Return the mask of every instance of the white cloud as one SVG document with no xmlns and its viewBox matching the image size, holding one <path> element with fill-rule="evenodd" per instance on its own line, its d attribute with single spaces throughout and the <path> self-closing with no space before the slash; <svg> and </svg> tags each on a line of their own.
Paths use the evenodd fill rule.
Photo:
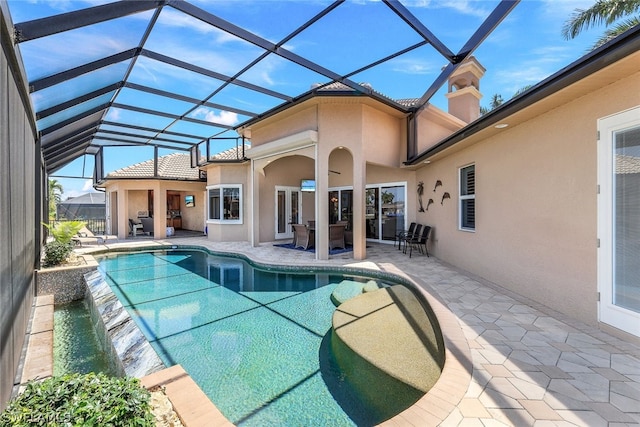
<svg viewBox="0 0 640 427">
<path fill-rule="evenodd" d="M 111 121 L 118 121 L 121 117 L 121 109 L 117 108 L 110 108 L 105 118 L 106 120 Z"/>
<path fill-rule="evenodd" d="M 480 1 L 458 0 L 441 0 L 434 2 L 430 0 L 406 0 L 402 3 L 409 7 L 421 8 L 444 9 L 451 9 L 462 14 L 476 17 L 485 18 L 489 15 L 491 9 L 484 6 L 486 2 Z"/>
<path fill-rule="evenodd" d="M 189 46 L 168 40 L 164 40 L 160 53 L 193 64 L 210 69 L 214 69 L 221 74 L 232 75 L 247 64 L 249 61 L 243 56 L 244 50 L 239 50 L 229 53 L 217 53 L 211 49 L 205 49 L 200 46 Z M 251 55 L 252 60 L 256 55 Z"/>
<path fill-rule="evenodd" d="M 226 111 L 221 111 L 218 113 L 215 111 L 205 107 L 200 107 L 192 113 L 192 117 L 196 118 L 201 117 L 206 121 L 214 123 L 226 125 L 231 126 L 237 124 L 239 121 L 237 113 Z"/>
<path fill-rule="evenodd" d="M 88 30 L 84 31 L 71 31 L 39 39 L 37 43 L 27 43 L 21 46 L 26 63 L 37 71 L 41 69 L 43 73 L 49 74 L 53 71 L 60 71 L 126 50 L 133 47 L 117 35 L 110 36 L 100 32 L 91 32 L 95 30 Z"/>
<path fill-rule="evenodd" d="M 430 74 L 438 71 L 438 67 L 430 63 L 429 62 L 411 59 L 397 59 L 392 62 L 392 70 L 395 72 L 399 72 L 407 74 L 416 74 L 421 75 Z"/>
<path fill-rule="evenodd" d="M 93 181 L 92 179 L 88 179 L 84 181 L 84 184 L 82 188 L 82 191 L 87 192 L 93 192 L 95 191 L 93 187 Z"/>
<path fill-rule="evenodd" d="M 568 18 L 576 9 L 587 9 L 594 5 L 594 0 L 542 0 L 542 9 L 545 15 L 551 18 L 558 18 L 564 20 Z"/>
<path fill-rule="evenodd" d="M 86 191 L 75 189 L 69 189 L 71 190 L 64 191 L 64 192 L 61 196 L 61 200 L 65 201 L 71 198 L 74 198 L 82 195 L 86 193 Z"/>
<path fill-rule="evenodd" d="M 238 38 L 209 24 L 178 11 L 173 10 L 170 8 L 164 8 L 158 20 L 158 24 L 164 25 L 168 27 L 177 28 L 186 28 L 204 34 L 210 34 L 214 36 L 214 41 L 219 44 L 231 42 L 240 40 Z"/>
</svg>

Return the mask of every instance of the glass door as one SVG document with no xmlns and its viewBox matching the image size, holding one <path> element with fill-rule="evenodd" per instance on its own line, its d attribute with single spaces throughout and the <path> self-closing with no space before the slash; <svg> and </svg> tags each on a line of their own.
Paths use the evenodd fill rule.
<svg viewBox="0 0 640 427">
<path fill-rule="evenodd" d="M 292 224 L 297 224 L 300 220 L 299 214 L 301 211 L 301 193 L 300 188 L 296 187 L 276 186 L 275 205 L 276 210 L 275 215 L 276 222 L 275 227 L 275 239 L 282 239 L 293 238 L 293 229 Z"/>
<path fill-rule="evenodd" d="M 395 241 L 397 233 L 405 229 L 405 185 L 400 186 L 381 187 L 381 216 L 382 240 L 388 240 Z"/>
<path fill-rule="evenodd" d="M 379 239 L 380 232 L 379 231 L 379 188 L 368 188 L 366 191 L 366 210 L 365 214 L 366 222 L 366 238 L 373 239 Z"/>
<path fill-rule="evenodd" d="M 598 211 L 598 233 L 601 242 L 598 257 L 598 283 L 600 294 L 600 321 L 640 337 L 640 109 L 636 109 L 601 120 L 599 124 L 601 135 L 599 150 L 599 177 L 600 191 Z"/>
</svg>

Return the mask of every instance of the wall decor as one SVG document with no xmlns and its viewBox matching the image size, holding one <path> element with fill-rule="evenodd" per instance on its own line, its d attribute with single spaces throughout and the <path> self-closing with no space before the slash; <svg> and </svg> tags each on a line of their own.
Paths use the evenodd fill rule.
<svg viewBox="0 0 640 427">
<path fill-rule="evenodd" d="M 442 184 L 441 180 L 437 180 L 434 187 L 433 191 L 435 192 L 438 186 L 442 186 Z"/>
<path fill-rule="evenodd" d="M 446 199 L 450 199 L 450 194 L 447 192 L 445 192 L 442 197 L 441 204 L 442 206 L 444 201 Z"/>
<path fill-rule="evenodd" d="M 417 191 L 419 204 L 419 208 L 418 212 L 424 212 L 425 210 L 423 206 L 422 198 L 424 191 L 424 185 L 423 181 L 419 181 L 417 185 Z"/>
<path fill-rule="evenodd" d="M 430 198 L 427 203 L 427 205 L 426 210 L 428 211 L 430 205 L 434 203 L 434 200 L 431 198 Z"/>
</svg>

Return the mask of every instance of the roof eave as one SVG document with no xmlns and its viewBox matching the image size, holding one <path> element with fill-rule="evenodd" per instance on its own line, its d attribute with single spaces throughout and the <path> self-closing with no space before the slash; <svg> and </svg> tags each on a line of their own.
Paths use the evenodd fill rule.
<svg viewBox="0 0 640 427">
<path fill-rule="evenodd" d="M 407 166 L 415 165 L 440 152 L 451 147 L 473 135 L 504 120 L 515 113 L 536 103 L 637 51 L 640 50 L 640 26 L 637 26 L 597 49 L 590 52 L 581 58 L 542 81 L 520 95 L 508 101 L 426 150 L 405 162 Z"/>
<path fill-rule="evenodd" d="M 234 128 L 239 134 L 244 129 L 246 129 L 264 120 L 303 103 L 309 100 L 320 97 L 353 97 L 358 98 L 363 97 L 367 97 L 390 107 L 404 113 L 408 113 L 410 108 L 374 92 L 369 93 L 357 92 L 353 90 L 329 90 L 320 88 L 309 91 L 295 98 L 288 102 L 279 105 L 266 112 L 244 122 Z"/>
</svg>

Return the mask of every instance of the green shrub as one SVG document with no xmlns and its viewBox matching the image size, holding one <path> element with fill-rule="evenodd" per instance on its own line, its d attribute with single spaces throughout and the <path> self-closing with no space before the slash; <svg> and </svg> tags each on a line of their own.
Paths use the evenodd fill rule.
<svg viewBox="0 0 640 427">
<path fill-rule="evenodd" d="M 151 412 L 149 392 L 141 386 L 138 379 L 111 377 L 101 374 L 91 373 L 87 374 L 71 374 L 50 378 L 40 382 L 30 382 L 25 391 L 14 399 L 0 415 L 0 427 L 9 426 L 123 426 L 151 427 L 155 425 L 155 419 Z"/>
<path fill-rule="evenodd" d="M 47 225 L 49 224 L 44 224 L 49 231 L 54 240 L 60 243 L 70 243 L 72 238 L 85 226 L 85 222 L 81 221 L 63 221 L 57 223 L 53 226 Z"/>
<path fill-rule="evenodd" d="M 72 239 L 86 224 L 82 221 L 66 221 L 64 222 L 60 222 L 52 226 L 48 224 L 43 224 L 49 231 L 54 240 L 49 242 L 45 246 L 45 252 L 44 267 L 50 267 L 62 264 L 67 258 L 73 249 Z"/>
<path fill-rule="evenodd" d="M 62 264 L 67 258 L 73 249 L 72 243 L 61 243 L 55 240 L 50 242 L 45 245 L 45 250 L 44 267 L 50 267 Z"/>
</svg>

